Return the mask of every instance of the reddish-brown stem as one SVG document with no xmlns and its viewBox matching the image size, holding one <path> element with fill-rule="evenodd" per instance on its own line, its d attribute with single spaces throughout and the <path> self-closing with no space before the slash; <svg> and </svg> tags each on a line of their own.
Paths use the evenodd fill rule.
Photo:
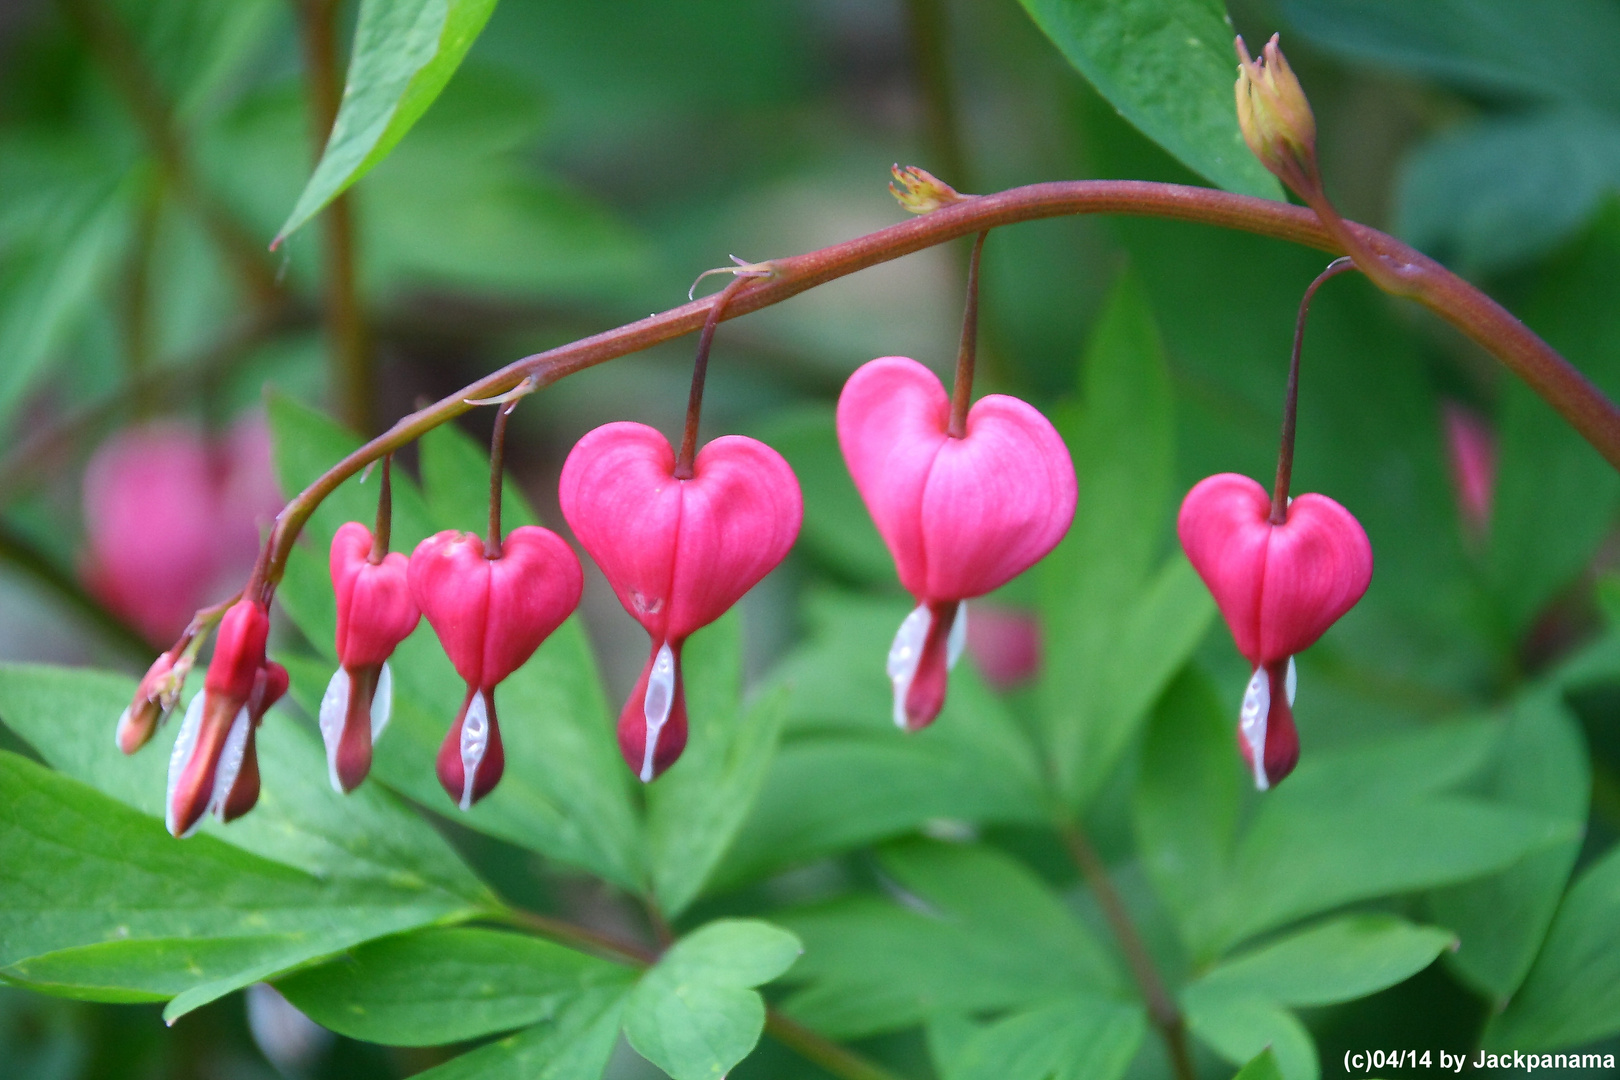
<svg viewBox="0 0 1620 1080">
<path fill-rule="evenodd" d="M 771 276 L 759 279 L 723 307 L 722 321 L 767 307 L 820 284 L 956 238 L 1023 221 L 1088 213 L 1120 213 L 1194 222 L 1241 230 L 1343 254 L 1311 209 L 1204 188 L 1139 181 L 1071 181 L 1039 184 L 966 199 L 864 236 L 809 253 L 770 261 Z M 1492 353 L 1559 411 L 1612 464 L 1620 469 L 1620 410 L 1561 356 L 1502 307 L 1451 272 L 1392 237 L 1364 226 L 1346 223 L 1367 249 L 1415 268 L 1419 286 L 1413 297 Z M 384 453 L 395 450 L 472 407 L 467 399 L 499 395 L 529 378 L 539 388 L 575 372 L 692 332 L 703 325 L 718 303 L 718 295 L 697 300 L 638 321 L 516 361 L 448 397 L 407 416 L 332 467 L 282 509 L 272 536 L 270 574 L 279 580 L 289 551 L 309 515 L 338 485 Z"/>
<path fill-rule="evenodd" d="M 977 234 L 968 262 L 966 297 L 947 433 L 951 438 L 965 438 L 967 416 L 971 405 L 977 346 L 978 324 L 979 269 L 981 253 L 989 230 Z"/>
<path fill-rule="evenodd" d="M 377 565 L 383 562 L 390 550 L 392 497 L 391 496 L 391 465 L 393 453 L 383 455 L 380 469 L 379 496 L 372 547 L 368 557 L 369 564 Z"/>
<path fill-rule="evenodd" d="M 507 422 L 516 404 L 516 399 L 498 404 L 491 438 L 488 534 L 485 547 L 485 557 L 490 560 L 497 560 L 502 556 L 503 546 L 502 516 L 504 456 Z"/>
<path fill-rule="evenodd" d="M 682 441 L 677 456 L 673 475 L 678 479 L 692 479 L 698 438 L 707 365 L 715 331 L 732 299 L 751 279 L 748 275 L 738 274 L 714 297 L 701 331 L 695 357 Z"/>
<path fill-rule="evenodd" d="M 1109 875 L 1105 864 L 1079 826 L 1071 822 L 1061 824 L 1059 830 L 1073 860 L 1090 888 L 1114 934 L 1145 1002 L 1150 1019 L 1165 1041 L 1177 1080 L 1197 1080 L 1187 1039 L 1185 1022 L 1178 1005 L 1169 991 Z"/>
<path fill-rule="evenodd" d="M 375 432 L 374 377 L 370 337 L 358 292 L 352 193 L 346 192 L 334 198 L 321 214 L 323 241 L 323 308 L 331 354 L 332 390 L 339 405 L 338 413 L 349 427 L 367 436 Z M 339 0 L 303 0 L 301 7 L 301 34 L 304 48 L 315 159 L 319 161 L 339 110 L 342 91 L 336 28 Z"/>
<path fill-rule="evenodd" d="M 1308 287 L 1304 294 L 1298 311 L 1287 380 L 1278 462 L 1269 520 L 1274 526 L 1286 523 L 1295 442 L 1299 370 L 1305 326 L 1311 303 L 1318 289 L 1328 280 L 1355 267 L 1354 261 L 1347 255 L 1333 261 Z"/>
</svg>

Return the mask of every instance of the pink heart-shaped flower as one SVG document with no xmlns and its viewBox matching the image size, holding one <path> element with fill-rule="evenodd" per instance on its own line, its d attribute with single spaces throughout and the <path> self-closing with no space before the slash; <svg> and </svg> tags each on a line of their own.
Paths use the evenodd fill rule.
<svg viewBox="0 0 1620 1080">
<path fill-rule="evenodd" d="M 710 441 L 695 457 L 691 479 L 675 478 L 675 454 L 661 432 L 640 423 L 620 422 L 602 426 L 584 436 L 567 457 L 558 485 L 561 509 L 579 541 L 600 566 L 623 606 L 650 634 L 654 651 L 620 720 L 620 741 L 628 762 L 646 782 L 662 772 L 680 752 L 673 725 L 659 745 L 664 724 L 685 718 L 679 667 L 679 647 L 690 634 L 718 618 L 784 558 L 796 538 L 802 518 L 802 499 L 796 478 L 784 459 L 763 443 L 736 435 Z"/>
</svg>

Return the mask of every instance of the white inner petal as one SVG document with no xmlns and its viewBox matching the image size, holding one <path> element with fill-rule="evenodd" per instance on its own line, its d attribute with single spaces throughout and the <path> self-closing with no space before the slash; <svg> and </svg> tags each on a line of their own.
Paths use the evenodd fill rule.
<svg viewBox="0 0 1620 1080">
<path fill-rule="evenodd" d="M 121 713 L 115 727 L 115 745 L 122 749 L 122 740 L 123 732 L 130 721 L 131 711 L 131 706 L 126 706 Z"/>
<path fill-rule="evenodd" d="M 967 640 L 967 604 L 964 600 L 958 604 L 956 612 L 947 640 L 947 670 L 953 670 L 965 648 Z"/>
<path fill-rule="evenodd" d="M 1269 676 L 1263 667 L 1256 669 L 1247 687 L 1243 700 L 1240 715 L 1240 733 L 1249 749 L 1256 789 L 1263 792 L 1269 788 L 1269 781 L 1265 770 L 1264 755 L 1270 704 Z"/>
<path fill-rule="evenodd" d="M 888 654 L 886 669 L 893 686 L 893 718 L 896 725 L 904 731 L 907 727 L 905 701 L 919 664 L 921 652 L 932 622 L 932 616 L 926 605 L 918 605 L 906 618 L 899 627 Z"/>
<path fill-rule="evenodd" d="M 473 695 L 462 724 L 460 739 L 460 755 L 464 773 L 463 791 L 459 806 L 464 812 L 472 806 L 477 772 L 488 747 L 489 726 L 487 706 L 483 690 L 479 690 Z"/>
<path fill-rule="evenodd" d="M 374 746 L 388 725 L 391 715 L 393 682 L 391 668 L 385 661 L 381 668 L 373 693 L 371 708 L 371 735 Z"/>
<path fill-rule="evenodd" d="M 328 684 L 320 705 L 318 723 L 325 746 L 329 772 L 329 779 L 333 790 L 342 795 L 343 789 L 337 772 L 337 760 L 351 689 L 351 682 L 346 670 L 339 666 Z"/>
<path fill-rule="evenodd" d="M 187 710 L 172 750 L 169 766 L 166 797 L 166 826 L 171 834 L 178 836 L 176 819 L 174 815 L 174 801 L 177 785 L 197 742 L 206 696 L 206 690 L 194 695 Z"/>
<path fill-rule="evenodd" d="M 1285 679 L 1285 689 L 1288 703 L 1291 709 L 1295 701 L 1297 686 L 1297 672 L 1294 658 L 1290 656 L 1288 663 Z"/>
<path fill-rule="evenodd" d="M 237 779 L 245 757 L 245 751 L 252 724 L 248 709 L 244 705 L 238 712 L 227 735 L 216 769 L 214 785 L 209 802 L 209 810 L 218 817 L 223 818 L 225 805 Z"/>
<path fill-rule="evenodd" d="M 648 784 L 653 778 L 656 747 L 661 731 L 672 710 L 675 691 L 675 666 L 671 648 L 666 642 L 660 648 L 655 657 L 644 697 L 644 716 L 646 723 L 646 733 L 643 763 L 639 779 Z"/>
</svg>

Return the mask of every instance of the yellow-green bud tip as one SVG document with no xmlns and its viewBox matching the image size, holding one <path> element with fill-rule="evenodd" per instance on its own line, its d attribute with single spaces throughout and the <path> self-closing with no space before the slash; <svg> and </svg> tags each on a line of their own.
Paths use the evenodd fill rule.
<svg viewBox="0 0 1620 1080">
<path fill-rule="evenodd" d="M 1279 47 L 1279 35 L 1273 34 L 1258 59 L 1251 59 L 1241 35 L 1234 42 L 1240 61 L 1235 89 L 1236 105 L 1241 130 L 1250 149 L 1266 167 L 1296 191 L 1319 187 L 1316 162 L 1314 118 L 1304 91 Z"/>
<path fill-rule="evenodd" d="M 923 169 L 913 166 L 902 167 L 895 163 L 891 170 L 894 181 L 889 184 L 890 191 L 905 210 L 914 214 L 922 214 L 969 198 Z"/>
</svg>

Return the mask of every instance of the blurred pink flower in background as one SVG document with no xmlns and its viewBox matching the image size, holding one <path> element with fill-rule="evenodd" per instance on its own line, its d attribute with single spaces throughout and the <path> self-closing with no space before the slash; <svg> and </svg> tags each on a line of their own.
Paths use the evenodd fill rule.
<svg viewBox="0 0 1620 1080">
<path fill-rule="evenodd" d="M 1033 614 L 1013 608 L 986 603 L 974 603 L 967 620 L 966 649 L 987 682 L 995 689 L 1005 691 L 1030 680 L 1039 672 L 1042 658 L 1042 647 L 1039 622 Z"/>
<path fill-rule="evenodd" d="M 230 595 L 248 575 L 257 553 L 261 531 L 283 505 L 272 471 L 269 433 L 262 414 L 255 411 L 239 419 L 219 439 L 209 439 L 198 426 L 182 421 L 160 421 L 122 431 L 103 443 L 90 460 L 84 479 L 83 505 L 87 543 L 81 559 L 82 575 L 88 589 L 156 645 L 168 645 L 181 633 L 196 610 Z"/>
<path fill-rule="evenodd" d="M 1443 407 L 1443 419 L 1450 471 L 1459 514 L 1469 538 L 1477 542 L 1483 541 L 1489 529 L 1497 464 L 1496 436 L 1486 420 L 1471 409 L 1454 402 L 1447 402 Z"/>
</svg>

